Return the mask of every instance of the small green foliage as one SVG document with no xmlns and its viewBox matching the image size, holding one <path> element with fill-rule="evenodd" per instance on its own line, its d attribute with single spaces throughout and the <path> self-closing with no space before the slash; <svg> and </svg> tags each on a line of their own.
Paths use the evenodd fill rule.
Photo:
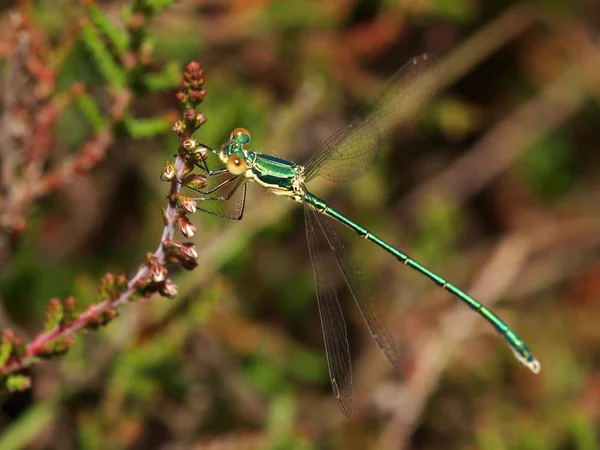
<svg viewBox="0 0 600 450">
<path fill-rule="evenodd" d="M 117 317 L 119 313 L 115 307 L 110 307 L 105 310 L 97 314 L 86 323 L 85 328 L 94 330 L 104 326 L 111 322 L 115 318 Z"/>
<path fill-rule="evenodd" d="M 54 298 L 50 300 L 46 309 L 46 319 L 43 327 L 44 331 L 48 331 L 52 330 L 60 325 L 62 321 L 64 312 L 62 302 L 58 299 Z"/>
<path fill-rule="evenodd" d="M 156 14 L 166 9 L 176 3 L 179 0 L 146 0 L 145 2 L 148 6 L 152 12 L 152 14 Z"/>
<path fill-rule="evenodd" d="M 25 355 L 26 351 L 26 345 L 24 341 L 19 337 L 14 337 L 13 340 L 13 355 L 16 359 L 20 359 Z"/>
<path fill-rule="evenodd" d="M 12 392 L 22 391 L 30 388 L 31 384 L 31 379 L 27 376 L 18 374 L 16 375 L 10 375 L 3 381 L 7 391 Z"/>
<path fill-rule="evenodd" d="M 137 139 L 150 138 L 158 135 L 165 132 L 164 131 L 170 127 L 172 121 L 167 117 L 160 116 L 148 118 L 134 118 L 130 116 L 126 116 L 124 119 L 124 126 L 127 131 L 127 134 L 133 138 Z"/>
<path fill-rule="evenodd" d="M 13 349 L 13 342 L 14 334 L 11 329 L 4 330 L 4 332 L 0 341 L 0 367 L 5 365 L 12 353 Z"/>
<path fill-rule="evenodd" d="M 307 8 L 305 0 L 276 0 L 268 3 L 268 7 L 262 15 L 257 15 L 254 26 L 261 29 L 288 29 L 292 30 L 310 26 L 319 27 L 325 25 L 336 19 L 325 9 Z"/>
<path fill-rule="evenodd" d="M 74 342 L 74 335 L 61 335 L 50 341 L 45 344 L 43 350 L 37 353 L 38 357 L 49 359 L 66 353 L 72 346 Z"/>
<path fill-rule="evenodd" d="M 62 321 L 63 325 L 69 325 L 73 320 L 77 318 L 77 300 L 71 296 L 66 298 L 63 302 L 63 317 Z"/>
<path fill-rule="evenodd" d="M 97 5 L 96 3 L 91 2 L 87 2 L 87 8 L 89 16 L 92 22 L 106 37 L 111 45 L 116 51 L 117 55 L 122 57 L 128 50 L 128 36 L 118 29 Z"/>
<path fill-rule="evenodd" d="M 95 62 L 98 69 L 108 83 L 119 91 L 126 85 L 126 75 L 122 67 L 114 59 L 108 48 L 106 46 L 97 30 L 92 23 L 88 22 L 82 25 L 80 36 Z"/>
<path fill-rule="evenodd" d="M 155 74 L 148 74 L 145 78 L 145 85 L 150 92 L 164 91 L 165 90 L 170 89 L 178 83 L 181 75 L 181 68 L 176 62 L 168 62 L 162 71 Z"/>
<path fill-rule="evenodd" d="M 98 107 L 90 95 L 85 92 L 81 92 L 76 95 L 77 106 L 83 114 L 96 134 L 107 128 L 107 122 L 102 112 Z"/>
<path fill-rule="evenodd" d="M 445 19 L 453 20 L 459 22 L 471 22 L 476 16 L 475 11 L 477 10 L 474 0 L 434 0 L 431 5 L 432 11 L 433 12 Z"/>
<path fill-rule="evenodd" d="M 8 329 L 3 332 L 0 342 L 0 367 L 1 369 L 10 359 L 20 360 L 27 350 L 23 340 L 14 334 L 14 332 L 10 329 Z"/>
<path fill-rule="evenodd" d="M 120 275 L 116 276 L 111 273 L 107 273 L 101 278 L 100 285 L 98 289 L 99 294 L 97 302 L 100 302 L 105 300 L 114 301 L 128 288 L 127 279 L 124 275 Z"/>
<path fill-rule="evenodd" d="M 73 297 L 69 297 L 63 301 L 55 298 L 50 300 L 46 309 L 46 319 L 43 330 L 47 332 L 57 328 L 61 328 L 71 323 L 76 317 L 76 301 Z"/>
<path fill-rule="evenodd" d="M 40 401 L 35 403 L 8 426 L 1 431 L 0 436 L 0 448 L 4 450 L 18 450 L 26 448 L 31 448 L 30 445 L 38 436 L 55 418 L 57 410 L 56 406 L 52 403 L 47 401 L 45 402 Z"/>
</svg>

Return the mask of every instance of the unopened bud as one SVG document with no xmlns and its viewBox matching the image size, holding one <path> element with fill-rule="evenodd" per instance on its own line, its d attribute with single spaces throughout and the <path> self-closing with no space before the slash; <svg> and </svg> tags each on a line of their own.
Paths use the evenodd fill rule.
<svg viewBox="0 0 600 450">
<path fill-rule="evenodd" d="M 185 153 L 191 154 L 195 153 L 196 150 L 198 145 L 196 140 L 192 137 L 189 138 L 184 140 L 182 144 L 183 149 L 187 152 Z"/>
<path fill-rule="evenodd" d="M 198 257 L 198 253 L 194 244 L 190 243 L 184 243 L 180 249 L 181 255 L 185 257 L 186 258 L 197 259 Z"/>
<path fill-rule="evenodd" d="M 173 298 L 177 295 L 178 291 L 177 285 L 170 279 L 167 279 L 162 286 L 160 290 L 161 295 L 162 295 L 169 298 Z"/>
<path fill-rule="evenodd" d="M 198 114 L 197 113 L 193 108 L 188 108 L 184 113 L 184 118 L 186 122 L 195 124 L 196 119 Z"/>
<path fill-rule="evenodd" d="M 178 135 L 182 135 L 185 130 L 185 125 L 183 121 L 178 120 L 178 121 L 175 122 L 172 128 L 174 132 Z"/>
<path fill-rule="evenodd" d="M 196 200 L 190 197 L 185 197 L 184 195 L 184 199 L 180 204 L 181 208 L 186 212 L 190 214 L 194 214 L 195 213 L 197 209 L 197 205 Z"/>
<path fill-rule="evenodd" d="M 167 273 L 167 269 L 154 257 L 149 263 L 150 273 L 150 277 L 153 282 L 159 283 L 165 280 Z"/>
<path fill-rule="evenodd" d="M 205 176 L 198 174 L 191 174 L 183 178 L 182 183 L 183 185 L 192 189 L 197 190 L 204 188 L 207 184 L 207 180 Z"/>
<path fill-rule="evenodd" d="M 165 252 L 168 256 L 175 254 L 178 254 L 180 249 L 182 246 L 181 242 L 172 240 L 170 240 L 162 242 L 162 247 Z"/>
<path fill-rule="evenodd" d="M 198 127 L 202 126 L 206 121 L 207 120 L 204 114 L 203 113 L 199 113 L 196 117 L 195 126 Z"/>
<path fill-rule="evenodd" d="M 192 222 L 186 217 L 182 215 L 180 215 L 177 219 L 177 223 L 183 235 L 189 238 L 193 236 L 196 232 L 196 229 Z"/>
<path fill-rule="evenodd" d="M 196 151 L 196 155 L 201 157 L 202 159 L 206 159 L 208 156 L 210 149 L 207 147 L 203 145 L 199 144 Z"/>
<path fill-rule="evenodd" d="M 191 270 L 195 269 L 198 265 L 198 262 L 194 259 L 188 259 L 182 258 L 178 261 L 181 266 L 182 267 L 187 270 Z"/>
<path fill-rule="evenodd" d="M 184 243 L 181 247 L 178 255 L 176 255 L 177 260 L 182 267 L 187 270 L 193 270 L 198 264 L 197 260 L 198 254 L 194 244 L 190 243 Z"/>
<path fill-rule="evenodd" d="M 161 181 L 172 181 L 175 177 L 177 173 L 175 166 L 171 163 L 172 162 L 167 161 L 163 170 L 160 177 Z"/>
<path fill-rule="evenodd" d="M 192 214 L 196 212 L 197 205 L 196 200 L 190 197 L 182 195 L 178 193 L 171 196 L 171 199 L 176 202 L 179 207 L 186 213 Z"/>
</svg>

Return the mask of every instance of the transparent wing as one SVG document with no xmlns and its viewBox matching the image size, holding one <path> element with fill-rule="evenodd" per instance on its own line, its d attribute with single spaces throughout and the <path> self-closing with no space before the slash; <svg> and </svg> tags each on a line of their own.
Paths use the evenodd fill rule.
<svg viewBox="0 0 600 450">
<path fill-rule="evenodd" d="M 394 127 L 409 123 L 416 118 L 436 93 L 440 83 L 442 71 L 438 58 L 430 54 L 425 54 L 412 59 L 394 74 L 380 95 L 370 105 L 363 108 L 355 115 L 350 123 L 327 140 L 305 165 L 305 180 L 309 181 L 319 175 L 333 181 L 349 181 L 363 174 L 374 162 L 383 141 Z"/>
<path fill-rule="evenodd" d="M 400 361 L 400 357 L 391 333 L 381 312 L 377 305 L 374 301 L 367 284 L 362 275 L 355 266 L 348 252 L 330 224 L 325 219 L 317 218 L 318 224 L 327 240 L 336 261 L 363 317 L 374 339 L 390 363 L 396 370 L 400 370 L 401 365 Z"/>
<path fill-rule="evenodd" d="M 342 312 L 334 285 L 332 275 L 326 264 L 327 240 L 321 230 L 317 213 L 304 204 L 307 239 L 313 269 L 319 310 L 329 372 L 333 392 L 339 402 L 340 408 L 346 417 L 351 417 L 353 409 L 352 369 L 346 329 Z"/>
</svg>

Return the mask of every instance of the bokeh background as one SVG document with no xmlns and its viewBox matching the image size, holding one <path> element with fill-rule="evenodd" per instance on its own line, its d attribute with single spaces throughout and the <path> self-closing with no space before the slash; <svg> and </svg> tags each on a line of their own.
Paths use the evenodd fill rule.
<svg viewBox="0 0 600 450">
<path fill-rule="evenodd" d="M 445 77 L 439 94 L 415 125 L 389 141 L 374 168 L 361 179 L 343 185 L 317 184 L 315 191 L 345 213 L 490 306 L 524 338 L 543 366 L 537 377 L 520 364 L 492 328 L 468 308 L 380 250 L 335 224 L 383 311 L 403 355 L 404 372 L 396 374 L 378 351 L 340 277 L 339 284 L 353 358 L 355 405 L 353 418 L 344 418 L 330 389 L 301 207 L 251 186 L 245 217 L 240 223 L 194 215 L 198 233 L 193 239 L 200 254 L 197 270 L 170 273 L 180 290 L 173 301 L 157 297 L 125 305 L 119 318 L 100 330 L 79 335 L 75 346 L 64 357 L 41 363 L 30 369 L 32 389 L 8 396 L 0 411 L 0 448 L 63 449 L 469 449 L 490 450 L 521 449 L 592 450 L 600 448 L 600 124 L 600 4 L 595 0 L 552 1 L 468 0 L 182 0 L 156 15 L 148 28 L 157 67 L 197 60 L 205 66 L 207 96 L 200 108 L 209 120 L 195 136 L 206 145 L 218 146 L 236 126 L 252 131 L 252 149 L 302 162 L 411 57 L 428 51 L 442 59 Z M 107 271 L 131 274 L 159 242 L 168 185 L 159 181 L 161 169 L 177 150 L 177 138 L 167 124 L 153 138 L 118 137 L 89 177 L 77 179 L 69 188 L 41 199 L 27 212 L 28 228 L 0 265 L 0 325 L 31 337 L 40 330 L 48 298 L 74 295 L 82 306 L 94 301 L 99 278 Z M 40 0 L 31 4 L 32 19 L 45 31 L 51 49 L 69 32 L 75 35 L 61 62 L 58 90 L 81 81 L 100 98 L 107 84 L 71 25 L 86 14 L 79 1 Z M 67 110 L 53 131 L 57 152 L 74 152 L 91 134 L 78 113 Z M 176 117 L 175 86 L 162 93 L 139 95 L 133 102 L 134 115 Z M 98 5 L 117 25 L 127 1 L 98 1 Z M 1 1 L 3 27 L 10 22 L 15 4 Z M 10 51 L 3 47 L 2 71 L 9 67 Z"/>
</svg>

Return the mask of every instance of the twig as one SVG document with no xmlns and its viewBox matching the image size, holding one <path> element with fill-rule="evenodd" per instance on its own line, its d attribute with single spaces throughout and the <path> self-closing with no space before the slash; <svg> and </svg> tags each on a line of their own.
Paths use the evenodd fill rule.
<svg viewBox="0 0 600 450">
<path fill-rule="evenodd" d="M 53 356 L 67 351 L 73 343 L 73 336 L 79 330 L 106 324 L 117 315 L 117 307 L 130 300 L 157 292 L 164 296 L 173 297 L 177 294 L 177 286 L 168 278 L 165 263 L 176 262 L 186 269 L 196 268 L 197 253 L 193 244 L 176 242 L 174 238 L 176 225 L 187 236 L 193 235 L 195 228 L 184 216 L 195 211 L 195 203 L 179 195 L 183 174 L 190 171 L 190 143 L 195 142 L 191 136 L 205 121 L 203 114 L 196 112 L 194 108 L 202 101 L 204 94 L 202 87 L 204 82 L 202 66 L 192 61 L 186 68 L 182 83 L 183 90 L 176 94 L 185 111 L 183 121 L 176 122 L 174 129 L 179 135 L 179 146 L 174 165 L 167 164 L 162 176 L 171 182 L 169 201 L 163 215 L 165 223 L 159 245 L 155 253 L 146 255 L 146 261 L 129 281 L 125 282 L 124 277 L 115 277 L 109 274 L 104 277 L 100 292 L 105 298 L 89 307 L 82 313 L 74 315 L 74 299 L 65 300 L 64 304 L 57 299 L 50 301 L 47 320 L 57 323 L 50 329 L 39 334 L 22 351 L 20 341 L 11 330 L 4 333 L 0 354 L 4 354 L 5 359 L 0 366 L 0 375 L 5 377 L 32 364 L 40 356 Z M 73 318 L 66 318 L 66 310 Z"/>
</svg>

